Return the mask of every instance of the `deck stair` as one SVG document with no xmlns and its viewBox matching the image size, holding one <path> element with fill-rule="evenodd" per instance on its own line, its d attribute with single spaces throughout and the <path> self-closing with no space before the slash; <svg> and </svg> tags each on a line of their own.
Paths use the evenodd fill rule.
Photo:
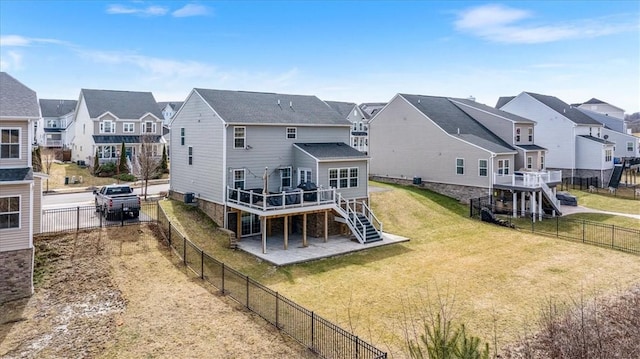
<svg viewBox="0 0 640 359">
<path fill-rule="evenodd" d="M 615 188 L 617 189 L 621 180 L 623 172 L 623 165 L 619 164 L 617 164 L 616 166 L 615 164 L 608 186 L 610 188 Z"/>
<path fill-rule="evenodd" d="M 556 215 L 562 215 L 561 211 L 560 210 L 560 202 L 555 196 L 552 190 L 548 187 L 546 183 L 542 182 L 541 181 L 541 185 L 543 196 L 556 212 Z"/>
<path fill-rule="evenodd" d="M 334 210 L 343 218 L 355 237 L 360 243 L 365 244 L 382 240 L 382 223 L 375 216 L 368 206 L 363 202 L 358 203 L 344 199 L 337 193 Z M 360 207 L 360 211 L 355 210 Z"/>
<path fill-rule="evenodd" d="M 365 239 L 364 242 L 365 244 L 382 240 L 381 236 L 377 229 L 373 226 L 366 216 L 362 214 L 352 213 L 350 215 L 352 218 L 354 215 L 358 217 L 358 220 L 353 222 L 357 228 L 358 232 L 366 234 L 364 236 Z"/>
</svg>

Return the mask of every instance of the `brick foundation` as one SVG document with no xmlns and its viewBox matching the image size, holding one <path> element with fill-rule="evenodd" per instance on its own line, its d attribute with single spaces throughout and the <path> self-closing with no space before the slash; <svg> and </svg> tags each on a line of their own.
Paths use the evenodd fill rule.
<svg viewBox="0 0 640 359">
<path fill-rule="evenodd" d="M 27 297 L 33 294 L 33 249 L 18 250 L 5 252 L 0 252 L 0 303 L 6 302 L 22 298 Z"/>
<path fill-rule="evenodd" d="M 423 180 L 421 184 L 417 185 L 413 184 L 413 179 L 408 179 L 388 177 L 378 176 L 370 176 L 370 180 L 387 183 L 391 183 L 428 189 L 432 191 L 458 200 L 463 203 L 468 204 L 470 199 L 476 198 L 488 195 L 490 193 L 488 188 L 448 184 L 432 182 L 428 182 Z"/>
</svg>

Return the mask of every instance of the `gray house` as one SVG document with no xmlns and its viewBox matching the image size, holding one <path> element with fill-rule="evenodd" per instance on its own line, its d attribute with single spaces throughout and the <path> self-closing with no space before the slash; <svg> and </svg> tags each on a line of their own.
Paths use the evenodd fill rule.
<svg viewBox="0 0 640 359">
<path fill-rule="evenodd" d="M 363 243 L 379 239 L 379 231 L 366 231 L 373 216 L 368 210 L 368 157 L 348 145 L 351 123 L 315 96 L 309 96 L 205 89 L 195 88 L 191 92 L 171 124 L 172 161 L 171 192 L 174 197 L 190 201 L 191 196 L 195 197 L 199 206 L 220 225 L 235 232 L 237 238 L 261 235 L 265 252 L 267 237 L 274 235 L 284 239 L 285 249 L 289 233 L 301 233 L 305 242 L 307 234 L 327 239 L 329 235 L 349 230 Z"/>
<path fill-rule="evenodd" d="M 462 201 L 481 196 L 492 195 L 500 197 L 514 211 L 528 211 L 541 214 L 545 203 L 558 213 L 558 205 L 555 199 L 555 186 L 561 181 L 561 173 L 551 173 L 543 170 L 544 149 L 533 142 L 533 121 L 496 110 L 469 100 L 417 95 L 397 94 L 370 122 L 370 174 L 375 179 L 418 184 Z"/>
<path fill-rule="evenodd" d="M 349 143 L 354 148 L 366 154 L 368 151 L 368 120 L 370 119 L 362 109 L 354 103 L 334 101 L 325 101 L 328 105 L 345 118 L 352 124 L 350 139 Z"/>
</svg>

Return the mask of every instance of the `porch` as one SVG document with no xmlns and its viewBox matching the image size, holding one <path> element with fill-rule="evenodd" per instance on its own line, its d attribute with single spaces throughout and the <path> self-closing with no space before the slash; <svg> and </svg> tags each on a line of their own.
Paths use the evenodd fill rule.
<svg viewBox="0 0 640 359">
<path fill-rule="evenodd" d="M 562 171 L 542 171 L 538 172 L 530 171 L 518 171 L 511 175 L 501 175 L 494 172 L 494 189 L 502 191 L 502 199 L 497 201 L 495 210 L 512 212 L 513 217 L 517 217 L 519 214 L 532 213 L 535 219 L 542 220 L 544 216 L 543 202 L 550 206 L 553 216 L 562 214 L 559 201 L 556 197 L 556 186 L 562 182 Z"/>
<path fill-rule="evenodd" d="M 493 181 L 494 187 L 508 189 L 518 188 L 527 190 L 539 188 L 546 186 L 556 186 L 562 182 L 562 171 L 543 171 L 539 172 L 517 171 L 513 174 L 509 175 L 504 175 L 496 173 L 493 174 Z"/>
</svg>

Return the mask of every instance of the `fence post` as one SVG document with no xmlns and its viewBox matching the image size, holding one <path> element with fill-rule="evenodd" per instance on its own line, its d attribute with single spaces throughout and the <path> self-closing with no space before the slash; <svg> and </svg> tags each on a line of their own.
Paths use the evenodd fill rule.
<svg viewBox="0 0 640 359">
<path fill-rule="evenodd" d="M 473 216 L 473 203 L 474 199 L 470 199 L 470 208 L 469 217 L 472 218 Z"/>
<path fill-rule="evenodd" d="M 561 217 L 557 216 L 556 217 L 556 236 L 559 237 L 559 218 Z"/>
<path fill-rule="evenodd" d="M 313 310 L 311 313 L 311 348 L 315 350 L 314 339 L 315 330 L 314 326 L 315 322 L 315 316 Z"/>
<path fill-rule="evenodd" d="M 611 240 L 611 248 L 615 248 L 614 242 L 615 238 L 615 225 L 612 225 Z"/>
<path fill-rule="evenodd" d="M 201 279 L 203 279 L 203 281 L 205 277 L 204 274 L 204 251 L 202 250 L 200 251 L 201 255 Z"/>
<path fill-rule="evenodd" d="M 355 355 L 356 353 L 355 357 L 358 358 L 359 356 L 359 339 L 357 335 L 355 338 L 356 349 L 355 347 Z"/>
<path fill-rule="evenodd" d="M 183 262 L 185 266 L 187 265 L 186 250 L 186 237 L 183 237 Z"/>
<path fill-rule="evenodd" d="M 120 220 L 121 218 L 121 227 L 124 226 L 124 203 L 121 203 Z"/>
<path fill-rule="evenodd" d="M 76 225 L 76 230 L 78 233 L 80 226 L 80 207 L 78 206 L 77 207 L 76 220 L 77 226 Z"/>
<path fill-rule="evenodd" d="M 585 220 L 582 220 L 582 240 L 584 244 L 585 242 L 585 228 L 586 224 Z"/>
<path fill-rule="evenodd" d="M 277 329 L 279 329 L 279 294 L 280 293 L 276 292 L 276 296 L 275 311 L 275 324 Z"/>
<path fill-rule="evenodd" d="M 172 229 L 171 231 L 172 226 L 169 220 L 168 222 L 167 220 L 168 224 L 168 232 L 169 230 L 168 239 L 169 245 L 171 248 L 171 239 Z"/>
<path fill-rule="evenodd" d="M 223 294 L 224 296 L 225 290 L 225 265 L 223 262 L 221 268 L 222 273 L 221 284 L 221 294 Z"/>
<path fill-rule="evenodd" d="M 249 302 L 249 276 L 246 276 L 246 307 L 250 309 Z"/>
</svg>

